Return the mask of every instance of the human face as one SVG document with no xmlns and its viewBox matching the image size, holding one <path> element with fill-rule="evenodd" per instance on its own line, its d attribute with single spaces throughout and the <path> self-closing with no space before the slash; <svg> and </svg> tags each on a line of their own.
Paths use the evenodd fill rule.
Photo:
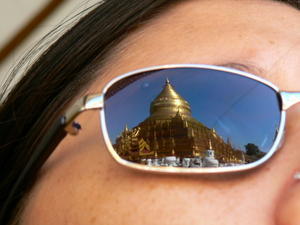
<svg viewBox="0 0 300 225">
<path fill-rule="evenodd" d="M 289 224 L 300 224 L 295 215 L 289 216 L 290 212 L 297 212 L 297 205 L 291 199 L 300 199 L 297 184 L 293 184 L 292 176 L 299 169 L 300 153 L 297 148 L 300 144 L 300 135 L 298 131 L 300 127 L 300 108 L 296 107 L 288 112 L 285 144 L 279 152 L 266 164 L 254 170 L 237 174 L 184 176 L 150 174 L 127 169 L 115 163 L 106 150 L 99 128 L 99 116 L 97 112 L 86 112 L 78 120 L 85 127 L 78 137 L 67 137 L 58 147 L 42 170 L 41 177 L 29 196 L 23 216 L 23 224 L 42 224 L 46 225 L 73 224 L 132 224 L 137 225 L 154 224 L 195 224 L 199 225 L 224 224 L 262 225 L 274 224 L 276 220 L 287 225 L 287 219 L 297 219 Z M 285 5 L 265 0 L 190 0 L 175 5 L 126 38 L 109 58 L 103 72 L 104 76 L 90 88 L 90 92 L 100 91 L 104 84 L 117 75 L 136 69 L 155 65 L 185 63 L 215 64 L 233 66 L 248 70 L 271 81 L 281 89 L 289 91 L 300 90 L 298 72 L 300 68 L 300 48 L 299 44 L 300 36 L 299 26 L 300 22 L 300 12 Z M 292 197 L 286 198 L 287 193 L 294 193 Z M 289 211 L 286 207 L 293 207 Z M 247 67 L 239 65 L 244 63 Z"/>
</svg>

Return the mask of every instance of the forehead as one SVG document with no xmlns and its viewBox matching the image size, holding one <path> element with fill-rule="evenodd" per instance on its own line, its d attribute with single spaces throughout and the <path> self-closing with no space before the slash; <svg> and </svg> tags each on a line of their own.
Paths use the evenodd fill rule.
<svg viewBox="0 0 300 225">
<path fill-rule="evenodd" d="M 272 81 L 277 85 L 289 74 L 291 82 L 300 66 L 296 59 L 300 57 L 299 50 L 300 31 L 299 33 L 300 15 L 298 10 L 281 3 L 262 0 L 245 0 L 241 1 L 227 0 L 194 0 L 180 2 L 165 11 L 127 37 L 115 50 L 108 61 L 106 73 L 109 80 L 116 75 L 140 68 L 156 65 L 186 63 L 212 64 L 221 65 L 235 63 L 249 65 L 249 68 L 260 68 L 255 71 L 249 71 L 255 73 L 259 71 L 260 75 Z M 286 89 L 291 87 L 284 84 L 282 88 Z"/>
</svg>

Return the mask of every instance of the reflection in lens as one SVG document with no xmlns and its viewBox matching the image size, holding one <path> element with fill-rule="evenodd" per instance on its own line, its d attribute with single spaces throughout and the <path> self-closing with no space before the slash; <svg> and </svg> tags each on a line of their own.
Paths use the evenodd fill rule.
<svg viewBox="0 0 300 225">
<path fill-rule="evenodd" d="M 113 147 L 120 157 L 126 160 L 149 166 L 165 166 L 194 168 L 205 167 L 223 167 L 240 165 L 254 162 L 263 157 L 272 145 L 276 136 L 280 118 L 275 91 L 261 83 L 239 76 L 218 72 L 214 77 L 210 70 L 203 70 L 203 75 L 199 74 L 199 69 L 190 70 L 185 67 L 186 80 L 179 69 L 167 70 L 141 76 L 136 79 L 131 79 L 130 83 L 126 85 L 126 78 L 122 84 L 118 83 L 110 89 L 105 99 L 106 123 Z M 256 94 L 261 94 L 261 89 L 270 96 L 262 102 L 258 101 Z M 260 125 L 267 132 L 264 136 L 257 130 L 260 120 L 264 120 L 265 125 Z M 270 121 L 264 118 L 266 113 L 270 118 L 270 110 L 276 111 Z M 182 97 L 177 88 L 177 84 L 182 91 L 189 99 Z M 192 110 L 197 114 L 196 119 L 192 115 Z M 252 122 L 257 123 L 254 130 Z M 268 106 L 263 105 L 269 100 Z M 150 108 L 150 114 L 145 111 Z M 267 107 L 268 109 L 257 109 Z"/>
</svg>

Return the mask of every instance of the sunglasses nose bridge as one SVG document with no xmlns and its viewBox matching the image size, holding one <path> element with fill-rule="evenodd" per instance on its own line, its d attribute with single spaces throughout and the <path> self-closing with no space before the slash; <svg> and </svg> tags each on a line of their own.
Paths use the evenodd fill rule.
<svg viewBox="0 0 300 225">
<path fill-rule="evenodd" d="M 280 92 L 280 94 L 282 102 L 282 110 L 286 110 L 296 104 L 300 102 L 300 92 Z"/>
</svg>

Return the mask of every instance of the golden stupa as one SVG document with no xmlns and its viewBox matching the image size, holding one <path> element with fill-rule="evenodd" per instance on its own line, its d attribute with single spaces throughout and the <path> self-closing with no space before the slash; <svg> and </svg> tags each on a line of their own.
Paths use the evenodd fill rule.
<svg viewBox="0 0 300 225">
<path fill-rule="evenodd" d="M 225 142 L 214 130 L 207 127 L 196 119 L 192 117 L 190 104 L 176 92 L 168 79 L 167 79 L 162 91 L 159 94 L 151 103 L 150 108 L 150 116 L 142 122 L 132 129 L 128 129 L 127 125 L 115 142 L 114 147 L 118 154 L 124 159 L 135 162 L 140 162 L 146 159 L 161 158 L 163 157 L 174 156 L 181 158 L 205 157 L 205 150 L 213 149 L 215 157 L 220 163 L 244 163 L 244 153 L 240 150 L 234 149 L 229 141 Z"/>
</svg>

